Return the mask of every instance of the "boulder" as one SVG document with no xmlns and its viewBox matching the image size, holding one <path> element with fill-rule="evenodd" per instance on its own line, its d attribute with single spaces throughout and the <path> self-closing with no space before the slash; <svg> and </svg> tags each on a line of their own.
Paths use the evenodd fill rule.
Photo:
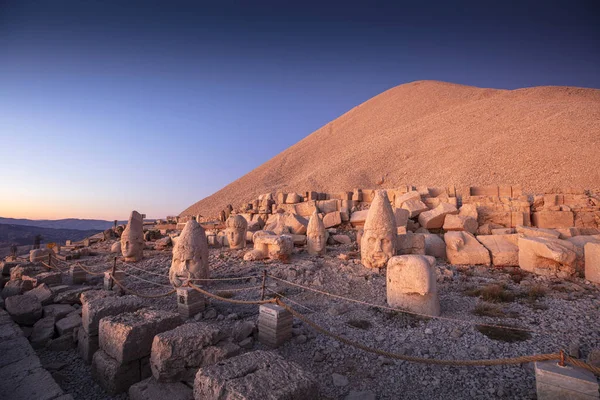
<svg viewBox="0 0 600 400">
<path fill-rule="evenodd" d="M 115 254 L 121 254 L 121 243 L 117 241 L 118 242 L 116 242 L 112 244 L 110 249 L 110 253 Z"/>
<path fill-rule="evenodd" d="M 519 265 L 521 269 L 540 275 L 553 276 L 555 275 L 563 277 L 573 275 L 576 271 L 576 260 L 577 256 L 575 246 L 571 243 L 567 241 L 553 238 L 541 237 L 519 237 L 518 245 L 519 247 Z"/>
<path fill-rule="evenodd" d="M 66 304 L 52 304 L 43 307 L 43 318 L 49 317 L 53 317 L 57 320 L 62 318 L 77 310 L 73 306 Z"/>
<path fill-rule="evenodd" d="M 412 312 L 434 316 L 440 316 L 440 306 L 437 291 L 435 264 L 435 258 L 430 256 L 408 255 L 392 257 L 389 261 L 387 266 L 386 279 L 387 301 L 391 307 L 398 307 Z"/>
<path fill-rule="evenodd" d="M 14 321 L 20 325 L 33 326 L 42 316 L 42 304 L 35 296 L 19 295 L 9 297 L 5 301 L 6 310 Z"/>
<path fill-rule="evenodd" d="M 338 211 L 333 211 L 335 212 L 327 213 L 323 218 L 323 223 L 325 227 L 325 228 L 329 228 L 340 225 L 342 222 L 341 213 Z"/>
<path fill-rule="evenodd" d="M 35 249 L 30 251 L 30 262 L 34 263 L 42 261 L 46 262 L 48 261 L 48 257 L 51 252 L 50 249 Z"/>
<path fill-rule="evenodd" d="M 409 191 L 407 193 L 395 196 L 395 207 L 400 208 L 408 201 L 415 200 L 420 201 L 421 199 L 421 195 L 416 191 Z"/>
<path fill-rule="evenodd" d="M 477 208 L 475 204 L 464 204 L 460 207 L 459 214 L 459 215 L 467 217 L 471 217 L 475 219 L 477 222 L 478 218 L 478 213 Z"/>
<path fill-rule="evenodd" d="M 453 214 L 457 214 L 458 212 L 457 208 L 453 205 L 448 203 L 440 203 L 437 207 L 432 210 L 426 211 L 419 214 L 419 224 L 423 227 L 427 229 L 438 229 L 443 227 L 446 215 Z"/>
<path fill-rule="evenodd" d="M 72 313 L 66 317 L 61 319 L 56 322 L 56 329 L 59 335 L 62 336 L 68 334 L 70 334 L 76 329 L 82 325 L 82 319 L 78 312 L 74 312 L 76 313 Z"/>
<path fill-rule="evenodd" d="M 272 352 L 264 351 L 253 351 L 221 362 L 207 367 L 200 368 L 195 378 L 194 385 L 194 399 L 212 400 L 227 399 L 245 400 L 256 399 L 281 399 L 310 400 L 319 398 L 318 386 L 313 375 L 301 369 L 296 363 L 287 361 L 282 357 Z"/>
<path fill-rule="evenodd" d="M 352 239 L 347 235 L 343 234 L 338 234 L 336 235 L 332 235 L 332 239 L 336 242 L 334 243 L 348 245 L 352 243 Z"/>
<path fill-rule="evenodd" d="M 477 236 L 477 240 L 485 246 L 491 254 L 492 264 L 495 266 L 518 266 L 519 264 L 518 254 L 519 250 L 518 243 L 518 235 L 514 234 L 509 235 L 481 235 Z"/>
<path fill-rule="evenodd" d="M 358 228 L 363 227 L 366 220 L 368 214 L 368 210 L 364 210 L 360 211 L 356 211 L 351 213 L 350 220 L 351 225 L 355 228 Z"/>
<path fill-rule="evenodd" d="M 60 285 L 62 282 L 62 273 L 60 272 L 45 272 L 35 275 L 35 277 L 34 277 L 38 285 L 44 284 L 49 285 Z"/>
<path fill-rule="evenodd" d="M 473 265 L 477 264 L 490 265 L 491 261 L 489 251 L 471 234 L 467 232 L 455 231 L 444 233 L 444 240 L 446 244 L 446 254 L 449 263 L 456 265 Z"/>
<path fill-rule="evenodd" d="M 286 197 L 285 202 L 287 204 L 294 204 L 302 202 L 303 199 L 302 198 L 299 194 L 295 193 L 288 193 Z"/>
</svg>

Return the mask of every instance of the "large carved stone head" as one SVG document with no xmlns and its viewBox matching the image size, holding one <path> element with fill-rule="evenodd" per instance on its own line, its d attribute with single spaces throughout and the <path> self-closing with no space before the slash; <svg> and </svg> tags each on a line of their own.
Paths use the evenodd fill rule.
<svg viewBox="0 0 600 400">
<path fill-rule="evenodd" d="M 369 268 L 380 268 L 385 267 L 389 259 L 396 254 L 397 231 L 394 214 L 386 193 L 383 189 L 376 192 L 367 216 L 364 227 L 364 231 L 361 240 L 361 261 L 363 265 Z"/>
<path fill-rule="evenodd" d="M 314 255 L 324 255 L 326 251 L 326 246 L 328 235 L 323 222 L 319 216 L 316 209 L 309 220 L 307 228 L 307 250 L 309 254 Z"/>
<path fill-rule="evenodd" d="M 245 218 L 238 214 L 236 215 L 232 215 L 227 219 L 226 224 L 226 235 L 231 249 L 241 249 L 246 247 L 246 235 L 248 224 Z"/>
<path fill-rule="evenodd" d="M 181 286 L 191 279 L 206 279 L 209 275 L 208 252 L 208 245 L 204 229 L 194 220 L 190 220 L 186 224 L 181 234 L 177 239 L 173 249 L 173 254 L 172 263 L 169 272 L 169 277 L 171 284 L 177 287 Z"/>
<path fill-rule="evenodd" d="M 143 257 L 144 242 L 143 225 L 143 219 L 141 214 L 136 211 L 132 211 L 127 224 L 121 235 L 121 251 L 125 261 L 134 262 L 141 260 Z"/>
</svg>

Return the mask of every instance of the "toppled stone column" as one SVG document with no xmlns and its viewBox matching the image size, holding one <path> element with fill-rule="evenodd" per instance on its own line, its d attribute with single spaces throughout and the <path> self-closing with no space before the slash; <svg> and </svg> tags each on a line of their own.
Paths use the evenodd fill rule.
<svg viewBox="0 0 600 400">
<path fill-rule="evenodd" d="M 232 215 L 227 219 L 226 224 L 226 234 L 228 241 L 230 249 L 241 249 L 246 247 L 246 235 L 248 224 L 245 218 L 238 214 L 236 215 Z"/>
<path fill-rule="evenodd" d="M 127 262 L 135 262 L 141 260 L 143 257 L 144 242 L 143 225 L 143 218 L 141 214 L 136 211 L 132 211 L 127 225 L 121 236 L 121 251 L 123 256 Z"/>
<path fill-rule="evenodd" d="M 207 279 L 209 274 L 208 244 L 204 229 L 195 220 L 190 220 L 186 224 L 181 234 L 178 238 L 173 248 L 173 254 L 171 266 L 169 272 L 169 277 L 171 284 L 177 287 L 181 286 L 189 280 L 198 279 Z"/>
<path fill-rule="evenodd" d="M 393 256 L 389 261 L 387 267 L 386 287 L 387 291 L 387 301 L 390 306 L 402 308 L 417 313 L 435 316 L 440 315 L 440 306 L 437 291 L 435 265 L 436 261 L 434 257 L 429 256 L 411 255 Z"/>
<path fill-rule="evenodd" d="M 385 266 L 390 258 L 395 255 L 397 243 L 397 230 L 394 213 L 388 199 L 386 191 L 380 190 L 375 192 L 375 196 L 368 212 L 364 226 L 364 231 L 361 240 L 361 261 L 364 266 L 370 268 L 381 268 Z"/>
</svg>

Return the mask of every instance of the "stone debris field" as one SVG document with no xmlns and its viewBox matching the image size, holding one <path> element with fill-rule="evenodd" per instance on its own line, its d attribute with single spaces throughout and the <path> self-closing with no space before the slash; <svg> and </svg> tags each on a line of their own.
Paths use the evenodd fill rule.
<svg viewBox="0 0 600 400">
<path fill-rule="evenodd" d="M 135 400 L 224 399 L 552 399 L 556 398 L 599 399 L 598 378 L 600 371 L 600 193 L 569 188 L 542 194 L 526 194 L 517 186 L 455 187 L 407 187 L 391 190 L 356 189 L 340 193 L 268 193 L 249 203 L 228 205 L 216 216 L 183 215 L 150 222 L 134 210 L 125 226 L 117 226 L 77 243 L 53 244 L 22 257 L 7 257 L 1 264 L 0 339 L 0 393 L 8 399 L 130 399 Z"/>
</svg>

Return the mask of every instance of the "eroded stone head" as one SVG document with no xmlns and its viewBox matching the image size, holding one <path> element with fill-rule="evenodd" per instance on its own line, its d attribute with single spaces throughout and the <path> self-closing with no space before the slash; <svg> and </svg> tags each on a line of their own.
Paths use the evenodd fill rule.
<svg viewBox="0 0 600 400">
<path fill-rule="evenodd" d="M 328 235 L 323 222 L 319 216 L 316 209 L 311 217 L 310 217 L 307 228 L 307 250 L 309 254 L 314 255 L 324 255 L 326 251 L 326 246 Z"/>
<path fill-rule="evenodd" d="M 184 285 L 189 279 L 205 279 L 209 277 L 208 250 L 208 246 L 205 231 L 195 220 L 190 220 L 186 224 L 181 234 L 177 239 L 173 251 L 173 256 L 171 266 L 169 272 L 169 277 L 171 284 L 177 287 Z"/>
<path fill-rule="evenodd" d="M 363 265 L 369 268 L 380 268 L 385 267 L 388 261 L 396 252 L 397 231 L 394 214 L 385 191 L 380 190 L 376 192 L 367 216 L 364 227 L 364 231 L 361 240 L 361 261 Z"/>
<path fill-rule="evenodd" d="M 246 247 L 246 235 L 248 224 L 245 218 L 239 214 L 237 215 L 232 215 L 227 219 L 226 224 L 226 234 L 228 241 L 230 249 L 241 249 Z"/>
<path fill-rule="evenodd" d="M 132 211 L 127 224 L 121 235 L 121 252 L 126 261 L 133 262 L 141 260 L 143 257 L 144 242 L 143 225 L 143 218 L 141 214 L 136 211 Z"/>
</svg>

